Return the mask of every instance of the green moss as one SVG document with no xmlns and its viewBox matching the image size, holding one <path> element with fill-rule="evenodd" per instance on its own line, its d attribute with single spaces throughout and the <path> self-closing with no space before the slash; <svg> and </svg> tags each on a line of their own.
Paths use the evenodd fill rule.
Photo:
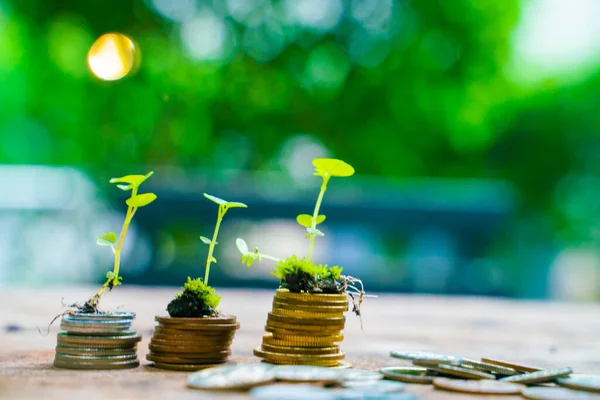
<svg viewBox="0 0 600 400">
<path fill-rule="evenodd" d="M 299 259 L 294 255 L 284 260 L 281 260 L 274 268 L 273 274 L 277 276 L 280 280 L 280 287 L 288 289 L 293 292 L 322 293 L 342 293 L 344 289 L 340 279 L 342 268 L 338 266 L 329 267 L 326 265 L 316 265 L 304 258 Z"/>
<path fill-rule="evenodd" d="M 167 311 L 171 317 L 196 318 L 206 316 L 212 316 L 216 314 L 216 310 L 220 302 L 221 297 L 215 293 L 215 289 L 207 285 L 199 278 L 192 280 L 189 276 L 187 281 L 182 288 L 182 292 L 175 295 L 175 299 L 170 302 L 167 307 Z"/>
</svg>

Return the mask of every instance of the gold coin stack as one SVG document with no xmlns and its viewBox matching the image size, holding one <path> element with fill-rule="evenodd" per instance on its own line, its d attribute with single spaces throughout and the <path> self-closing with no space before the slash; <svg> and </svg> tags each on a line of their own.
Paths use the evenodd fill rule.
<svg viewBox="0 0 600 400">
<path fill-rule="evenodd" d="M 263 336 L 262 345 L 254 350 L 254 355 L 269 363 L 289 365 L 308 365 L 330 367 L 338 366 L 343 359 L 345 355 L 335 343 L 343 340 L 342 332 L 345 322 L 344 312 L 348 310 L 348 300 L 346 294 L 321 294 L 293 293 L 285 289 L 278 289 L 274 297 L 272 312 L 269 313 L 265 329 L 267 333 Z"/>
<path fill-rule="evenodd" d="M 230 348 L 235 332 L 239 327 L 235 317 L 177 318 L 156 316 L 157 324 L 149 345 L 150 351 L 146 357 L 148 361 L 152 361 L 157 368 L 184 371 L 195 371 L 226 362 L 231 353 Z"/>
</svg>

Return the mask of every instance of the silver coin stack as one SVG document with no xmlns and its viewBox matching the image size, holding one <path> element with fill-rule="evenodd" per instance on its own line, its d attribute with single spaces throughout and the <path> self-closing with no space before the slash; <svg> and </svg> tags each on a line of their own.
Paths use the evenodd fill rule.
<svg viewBox="0 0 600 400">
<path fill-rule="evenodd" d="M 135 368 L 140 365 L 137 356 L 137 344 L 141 339 L 141 334 L 130 328 L 136 313 L 128 312 L 115 312 L 102 314 L 80 313 L 71 313 L 63 317 L 61 321 L 60 329 L 66 332 L 58 333 L 54 366 L 62 368 L 98 370 Z"/>
</svg>

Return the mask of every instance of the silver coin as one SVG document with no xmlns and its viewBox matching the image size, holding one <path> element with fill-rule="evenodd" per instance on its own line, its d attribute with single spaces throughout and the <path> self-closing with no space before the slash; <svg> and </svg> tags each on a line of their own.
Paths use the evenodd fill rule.
<svg viewBox="0 0 600 400">
<path fill-rule="evenodd" d="M 137 354 L 137 346 L 132 346 L 117 348 L 97 348 L 69 347 L 57 346 L 55 350 L 57 354 L 80 356 L 117 356 L 122 355 Z"/>
<path fill-rule="evenodd" d="M 96 364 L 98 363 L 78 362 L 69 362 L 55 359 L 54 364 L 55 367 L 67 369 L 86 370 L 111 370 L 124 369 L 135 368 L 139 366 L 139 359 L 132 360 L 119 362 Z"/>
<path fill-rule="evenodd" d="M 67 316 L 61 320 L 61 324 L 76 326 L 95 327 L 101 328 L 108 327 L 117 327 L 126 328 L 130 327 L 133 321 L 132 319 L 105 320 L 98 320 L 84 319 L 80 320 L 71 318 Z"/>
<path fill-rule="evenodd" d="M 366 392 L 356 391 L 349 389 L 337 392 L 337 396 L 336 399 L 341 400 L 416 400 L 419 398 L 417 396 L 411 393 L 403 392 Z"/>
<path fill-rule="evenodd" d="M 566 368 L 557 369 L 549 370 L 545 370 L 528 373 L 501 378 L 500 381 L 505 381 L 517 383 L 529 384 L 551 382 L 555 381 L 558 378 L 564 378 L 572 373 L 572 369 L 568 367 Z"/>
<path fill-rule="evenodd" d="M 600 394 L 588 393 L 564 388 L 550 387 L 531 387 L 526 389 L 521 393 L 524 398 L 535 400 L 600 400 Z"/>
<path fill-rule="evenodd" d="M 425 368 L 413 367 L 384 367 L 379 370 L 387 379 L 408 383 L 428 384 L 432 384 L 436 376 L 428 375 L 429 370 Z"/>
<path fill-rule="evenodd" d="M 286 366 L 275 366 L 272 371 L 277 379 L 279 380 L 295 382 L 315 382 L 328 383 L 340 381 L 340 374 L 348 370 L 339 370 L 323 367 L 296 365 L 288 365 Z"/>
<path fill-rule="evenodd" d="M 107 363 L 126 362 L 138 359 L 137 358 L 137 354 L 132 354 L 113 356 L 98 356 L 88 355 L 84 356 L 78 355 L 74 355 L 55 353 L 55 359 L 65 363 L 79 363 L 102 364 Z"/>
<path fill-rule="evenodd" d="M 391 357 L 403 359 L 413 361 L 430 361 L 439 363 L 450 362 L 460 362 L 461 358 L 454 356 L 431 352 L 417 351 L 391 351 L 390 355 Z"/>
<path fill-rule="evenodd" d="M 558 385 L 566 387 L 571 389 L 587 391 L 592 392 L 600 392 L 600 375 L 580 374 L 573 374 L 566 378 L 561 378 L 557 379 Z"/>
<path fill-rule="evenodd" d="M 132 312 L 122 312 L 100 313 L 90 313 L 74 312 L 67 315 L 72 319 L 77 320 L 92 320 L 96 321 L 101 320 L 113 320 L 128 319 L 132 320 L 136 318 L 136 313 Z"/>
<path fill-rule="evenodd" d="M 338 371 L 341 380 L 346 381 L 361 381 L 380 380 L 384 378 L 384 375 L 381 373 L 373 371 L 361 369 L 348 369 L 346 370 Z"/>
<path fill-rule="evenodd" d="M 266 364 L 252 364 L 248 365 L 227 366 L 207 369 L 194 373 L 188 377 L 187 386 L 191 388 L 209 390 L 240 389 L 245 389 L 271 382 L 275 380 L 275 375 L 273 372 L 273 366 Z"/>
<path fill-rule="evenodd" d="M 276 384 L 272 385 L 253 388 L 249 393 L 252 398 L 262 400 L 279 400 L 283 399 L 288 400 L 337 400 L 339 398 L 333 390 L 324 389 L 324 388 L 312 385 L 304 384 Z"/>
<path fill-rule="evenodd" d="M 463 358 L 459 361 L 460 366 L 470 367 L 481 371 L 495 373 L 493 374 L 505 375 L 510 376 L 519 374 L 519 372 L 511 368 L 505 367 L 484 362 L 480 361 Z"/>
<path fill-rule="evenodd" d="M 81 334 L 104 335 L 125 335 L 135 333 L 130 327 L 130 325 L 124 324 L 102 323 L 89 323 L 71 322 L 62 320 L 61 322 L 60 329 L 71 334 Z"/>
<path fill-rule="evenodd" d="M 399 392 L 404 390 L 405 386 L 403 383 L 394 381 L 382 380 L 362 380 L 360 381 L 345 381 L 341 383 L 341 386 L 348 389 L 351 389 L 362 392 L 374 393 L 377 392 Z"/>
</svg>

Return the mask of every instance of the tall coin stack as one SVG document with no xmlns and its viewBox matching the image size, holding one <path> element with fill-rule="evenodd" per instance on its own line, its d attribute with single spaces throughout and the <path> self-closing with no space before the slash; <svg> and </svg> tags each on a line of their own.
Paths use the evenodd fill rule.
<svg viewBox="0 0 600 400">
<path fill-rule="evenodd" d="M 141 335 L 130 328 L 136 313 L 126 312 L 116 312 L 103 314 L 79 313 L 72 313 L 62 317 L 60 329 L 67 332 L 60 332 L 57 337 L 57 343 L 54 366 L 67 369 L 104 370 L 134 368 L 140 365 L 137 356 L 137 344 L 141 339 Z"/>
<path fill-rule="evenodd" d="M 149 345 L 150 351 L 146 359 L 153 362 L 157 368 L 184 371 L 195 371 L 226 362 L 231 354 L 230 347 L 239 324 L 234 316 L 195 318 L 183 318 L 161 317 L 155 317 L 158 324 L 154 332 Z"/>
<path fill-rule="evenodd" d="M 344 328 L 345 320 L 343 313 L 348 310 L 348 297 L 344 294 L 321 294 L 293 293 L 285 289 L 278 289 L 274 297 L 272 312 L 269 313 L 265 329 L 267 333 L 263 337 L 262 346 L 254 349 L 254 355 L 274 364 L 301 365 L 308 365 L 330 367 L 338 366 L 345 355 L 335 343 L 344 340 L 341 332 Z"/>
</svg>

